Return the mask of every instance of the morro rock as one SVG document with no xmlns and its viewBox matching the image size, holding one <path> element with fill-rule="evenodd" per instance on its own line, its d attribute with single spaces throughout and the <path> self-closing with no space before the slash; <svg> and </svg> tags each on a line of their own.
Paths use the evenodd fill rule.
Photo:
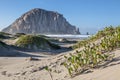
<svg viewBox="0 0 120 80">
<path fill-rule="evenodd" d="M 79 32 L 78 28 L 77 28 L 69 23 L 63 16 L 63 15 L 60 14 L 56 12 L 52 11 L 48 11 L 43 9 L 42 9 L 37 8 L 33 9 L 29 11 L 24 14 L 9 26 L 1 31 L 13 34 L 18 33 L 34 34 L 79 34 Z"/>
</svg>

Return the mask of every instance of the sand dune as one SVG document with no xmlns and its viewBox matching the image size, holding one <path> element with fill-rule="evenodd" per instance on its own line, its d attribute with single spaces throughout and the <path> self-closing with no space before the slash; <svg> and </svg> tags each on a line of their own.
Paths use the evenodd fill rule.
<svg viewBox="0 0 120 80">
<path fill-rule="evenodd" d="M 29 58 L 30 57 L 1 57 L 0 60 L 0 80 L 51 80 L 50 77 L 49 73 L 45 70 L 44 69 L 44 68 L 46 65 L 51 67 L 52 68 L 52 72 L 53 78 L 55 80 L 119 80 L 120 76 L 120 50 L 118 49 L 114 51 L 113 52 L 111 52 L 115 54 L 115 58 L 110 62 L 105 63 L 105 64 L 100 67 L 96 69 L 92 69 L 90 72 L 86 73 L 84 73 L 73 78 L 70 78 L 67 71 L 65 67 L 60 65 L 62 61 L 63 63 L 64 61 L 63 55 L 66 55 L 66 53 L 55 55 L 45 55 L 41 53 L 37 54 L 38 55 L 45 56 L 43 57 L 34 57 L 38 60 L 34 60 L 30 61 Z M 67 53 L 69 53 L 68 51 Z"/>
</svg>

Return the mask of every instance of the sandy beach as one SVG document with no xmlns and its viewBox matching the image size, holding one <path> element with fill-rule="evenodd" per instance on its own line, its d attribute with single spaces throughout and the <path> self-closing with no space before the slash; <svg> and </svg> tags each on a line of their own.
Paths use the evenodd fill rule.
<svg viewBox="0 0 120 80">
<path fill-rule="evenodd" d="M 32 60 L 30 60 L 30 57 L 0 57 L 0 80 L 51 80 L 49 73 L 44 69 L 45 66 L 49 66 L 52 70 L 51 75 L 52 73 L 53 79 L 54 80 L 119 80 L 120 70 L 120 50 L 118 49 L 110 53 L 115 54 L 115 55 L 114 59 L 110 62 L 109 61 L 102 65 L 98 68 L 94 69 L 92 69 L 89 71 L 85 73 L 79 75 L 75 77 L 71 78 L 70 77 L 67 70 L 64 66 L 60 65 L 63 61 L 64 63 L 64 55 L 68 55 L 70 53 L 75 52 L 73 51 L 63 52 L 63 53 L 55 55 L 51 55 L 45 54 L 41 52 L 37 53 L 33 53 L 29 52 L 25 54 L 30 54 L 37 55 L 37 57 L 33 56 L 34 59 Z"/>
</svg>

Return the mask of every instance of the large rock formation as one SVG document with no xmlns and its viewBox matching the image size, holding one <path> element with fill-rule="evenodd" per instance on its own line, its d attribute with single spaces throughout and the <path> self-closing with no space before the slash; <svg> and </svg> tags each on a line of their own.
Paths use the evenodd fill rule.
<svg viewBox="0 0 120 80">
<path fill-rule="evenodd" d="M 35 8 L 37 9 L 33 9 L 24 14 L 9 26 L 1 31 L 4 31 L 2 32 L 13 33 L 23 33 L 32 34 L 30 33 L 39 34 L 79 34 L 79 30 L 74 26 L 73 26 L 69 23 L 66 21 L 67 20 L 63 17 L 64 16 L 56 12 L 51 11 L 47 11 L 42 9 Z"/>
</svg>

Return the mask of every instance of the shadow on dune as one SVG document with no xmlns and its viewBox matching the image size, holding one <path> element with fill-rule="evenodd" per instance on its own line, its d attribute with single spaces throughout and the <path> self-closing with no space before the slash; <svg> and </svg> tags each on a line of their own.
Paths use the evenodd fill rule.
<svg viewBox="0 0 120 80">
<path fill-rule="evenodd" d="M 13 50 L 10 50 L 6 51 L 0 51 L 0 57 L 46 57 L 44 56 L 36 55 L 32 54 L 28 54 L 24 52 Z"/>
<path fill-rule="evenodd" d="M 14 46 L 9 46 L 11 47 L 5 50 L 0 50 L 0 57 L 46 57 L 43 55 L 55 55 L 66 52 L 73 50 L 70 48 L 61 47 L 61 49 L 57 49 L 45 50 L 34 50 L 21 48 Z M 37 56 L 36 54 L 37 52 Z M 41 54 L 42 54 L 42 55 L 41 56 Z"/>
<path fill-rule="evenodd" d="M 44 50 L 34 50 L 21 48 L 13 46 L 15 50 L 20 50 L 18 51 L 26 52 L 39 53 L 44 53 L 49 55 L 53 55 L 62 53 L 67 52 L 72 50 L 72 48 L 61 47 L 60 49 L 56 49 Z"/>
<path fill-rule="evenodd" d="M 62 49 L 58 49 L 54 50 L 56 49 L 50 50 L 26 50 L 24 51 L 31 52 L 39 53 L 39 52 L 48 54 L 49 55 L 55 55 L 67 52 L 72 50 L 73 49 L 64 48 L 60 48 Z"/>
<path fill-rule="evenodd" d="M 117 57 L 110 61 L 107 61 L 103 66 L 102 64 L 102 68 L 106 68 L 107 67 L 116 65 L 120 64 L 120 56 Z"/>
</svg>

